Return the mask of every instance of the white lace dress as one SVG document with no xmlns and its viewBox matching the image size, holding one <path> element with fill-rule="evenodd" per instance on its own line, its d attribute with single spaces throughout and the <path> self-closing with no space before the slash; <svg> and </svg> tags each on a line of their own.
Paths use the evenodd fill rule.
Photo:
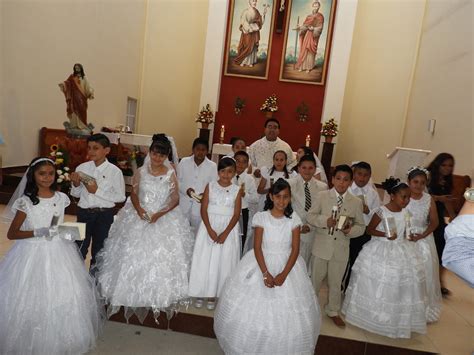
<svg viewBox="0 0 474 355">
<path fill-rule="evenodd" d="M 414 246 L 423 259 L 426 279 L 427 300 L 426 315 L 428 322 L 436 322 L 440 316 L 442 305 L 442 299 L 439 275 L 439 260 L 432 232 L 430 235 L 416 242 Z M 407 209 L 410 213 L 411 217 L 411 225 L 416 228 L 421 232 L 425 231 L 429 223 L 429 214 L 431 203 L 431 196 L 424 192 L 420 200 L 411 199 Z"/>
<path fill-rule="evenodd" d="M 117 215 L 111 228 L 103 249 L 98 257 L 98 272 L 96 276 L 101 294 L 106 300 L 108 304 L 107 312 L 109 317 L 118 312 L 121 306 L 125 306 L 125 315 L 127 319 L 134 313 L 142 323 L 151 308 L 156 320 L 160 311 L 176 311 L 180 303 L 187 303 L 188 276 L 192 250 L 193 239 L 189 225 L 178 206 L 162 216 L 154 223 L 150 223 L 140 218 L 129 199 Z M 155 176 L 150 173 L 148 166 L 143 166 L 138 172 L 133 184 L 142 207 L 150 215 L 162 210 L 179 198 L 177 180 L 173 169 L 168 169 L 167 174 Z"/>
<path fill-rule="evenodd" d="M 396 220 L 397 239 L 392 240 L 382 237 L 374 237 L 364 245 L 353 266 L 350 282 L 348 286 L 342 308 L 346 321 L 360 328 L 382 335 L 394 338 L 410 338 L 412 332 L 426 334 L 426 322 L 425 309 L 426 293 L 424 263 L 415 248 L 415 244 L 404 237 L 406 211 L 392 212 L 384 206 L 375 211 L 380 217 L 391 216 Z M 384 232 L 383 220 L 376 229 Z"/>
<path fill-rule="evenodd" d="M 241 241 L 238 222 L 234 227 L 223 244 L 216 243 L 209 237 L 206 227 L 202 221 L 197 233 L 193 255 L 189 286 L 189 295 L 193 297 L 219 297 L 223 285 L 227 277 L 231 275 L 240 259 L 241 245 Z M 209 199 L 208 210 L 209 222 L 212 228 L 218 235 L 226 229 L 233 215 L 235 202 L 240 188 L 236 185 L 232 185 L 228 187 L 222 187 L 216 181 L 209 183 Z"/>
<path fill-rule="evenodd" d="M 320 330 L 321 318 L 318 302 L 312 285 L 307 275 L 306 265 L 303 259 L 299 256 L 283 285 L 279 287 L 269 288 L 264 285 L 262 274 L 253 251 L 249 251 L 242 259 L 233 275 L 226 282 L 214 316 L 214 330 L 220 345 L 226 354 L 314 354 L 315 347 Z M 253 220 L 253 227 L 263 227 L 262 249 L 268 271 L 274 276 L 278 275 L 285 267 L 291 252 L 292 230 L 301 226 L 301 221 L 295 212 L 291 217 L 274 218 L 269 211 L 256 213 Z"/>
<path fill-rule="evenodd" d="M 52 240 L 41 238 L 32 238 L 17 240 L 0 264 L 0 354 L 76 354 L 85 353 L 95 347 L 96 340 L 103 323 L 103 309 L 100 305 L 94 283 L 87 270 L 75 243 L 54 236 Z M 64 210 L 69 204 L 69 198 L 61 192 L 56 192 L 52 198 L 40 198 L 39 204 L 35 205 L 25 195 L 14 202 L 12 209 L 26 213 L 27 217 L 21 227 L 22 231 L 30 231 L 35 229 L 49 227 L 53 216 L 58 214 L 62 223 L 64 215 Z"/>
</svg>

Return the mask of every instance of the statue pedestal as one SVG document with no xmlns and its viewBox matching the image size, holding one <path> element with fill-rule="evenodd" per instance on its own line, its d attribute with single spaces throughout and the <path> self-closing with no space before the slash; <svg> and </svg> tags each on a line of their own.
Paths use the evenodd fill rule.
<svg viewBox="0 0 474 355">
<path fill-rule="evenodd" d="M 333 153 L 335 143 L 325 142 L 324 141 L 323 146 L 321 158 L 321 162 L 324 168 L 326 175 L 327 176 L 329 185 L 331 185 L 331 180 L 332 176 L 331 171 L 331 164 Z"/>
</svg>

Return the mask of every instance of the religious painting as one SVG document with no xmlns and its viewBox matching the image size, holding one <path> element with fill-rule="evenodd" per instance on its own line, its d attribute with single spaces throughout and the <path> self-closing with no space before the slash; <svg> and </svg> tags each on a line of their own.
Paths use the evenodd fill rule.
<svg viewBox="0 0 474 355">
<path fill-rule="evenodd" d="M 280 73 L 280 80 L 285 81 L 303 83 L 317 85 L 324 85 L 325 81 L 326 68 L 328 60 L 328 50 L 330 44 L 334 13 L 335 3 L 336 0 L 290 0 L 287 11 L 288 11 L 282 59 Z"/>
<path fill-rule="evenodd" d="M 227 38 L 226 54 L 224 75 L 245 77 L 259 79 L 267 79 L 268 75 L 274 14 L 276 0 L 232 0 L 230 22 Z"/>
</svg>

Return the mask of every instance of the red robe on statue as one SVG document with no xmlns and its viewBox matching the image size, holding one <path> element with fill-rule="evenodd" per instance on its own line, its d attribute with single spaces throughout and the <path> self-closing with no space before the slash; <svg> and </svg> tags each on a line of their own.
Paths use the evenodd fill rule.
<svg viewBox="0 0 474 355">
<path fill-rule="evenodd" d="M 71 74 L 65 82 L 64 80 L 64 94 L 66 99 L 67 107 L 67 116 L 70 117 L 74 112 L 82 122 L 87 126 L 87 110 L 88 106 L 87 99 L 89 98 L 84 91 L 81 85 L 79 77 L 78 77 L 73 74 Z"/>
<path fill-rule="evenodd" d="M 243 62 L 245 58 L 251 54 L 256 46 L 258 49 L 258 44 L 260 40 L 260 30 L 263 25 L 263 21 L 262 17 L 260 13 L 257 9 L 254 9 L 254 13 L 252 14 L 248 12 L 242 14 L 243 19 L 251 26 L 257 25 L 259 30 L 247 33 L 246 34 L 246 30 L 242 24 L 239 26 L 239 30 L 242 32 L 241 35 L 237 50 L 237 55 L 233 62 L 239 65 Z"/>
<path fill-rule="evenodd" d="M 307 16 L 302 26 L 303 28 L 299 35 L 299 40 L 300 50 L 296 66 L 297 69 L 301 68 L 303 64 L 307 58 L 308 54 L 312 57 L 312 60 L 315 60 L 319 40 L 322 30 L 324 23 L 324 17 L 321 13 L 317 12 L 316 14 L 312 14 Z M 310 70 L 314 67 L 315 61 L 310 68 L 306 66 L 302 69 L 308 69 Z M 310 25 L 315 29 L 309 30 Z"/>
</svg>

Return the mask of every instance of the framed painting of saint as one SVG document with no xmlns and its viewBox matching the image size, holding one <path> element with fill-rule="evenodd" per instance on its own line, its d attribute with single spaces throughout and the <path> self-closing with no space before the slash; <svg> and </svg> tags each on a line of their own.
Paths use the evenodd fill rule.
<svg viewBox="0 0 474 355">
<path fill-rule="evenodd" d="M 269 61 L 271 49 L 271 43 L 276 0 L 232 0 L 231 5 L 230 22 L 227 37 L 227 41 L 225 57 L 225 68 L 224 75 L 245 77 L 259 79 L 268 79 Z"/>
<path fill-rule="evenodd" d="M 280 72 L 280 81 L 285 81 L 303 83 L 317 85 L 324 85 L 328 58 L 328 51 L 330 44 L 336 0 L 290 0 L 288 6 L 288 10 L 284 44 Z"/>
</svg>

